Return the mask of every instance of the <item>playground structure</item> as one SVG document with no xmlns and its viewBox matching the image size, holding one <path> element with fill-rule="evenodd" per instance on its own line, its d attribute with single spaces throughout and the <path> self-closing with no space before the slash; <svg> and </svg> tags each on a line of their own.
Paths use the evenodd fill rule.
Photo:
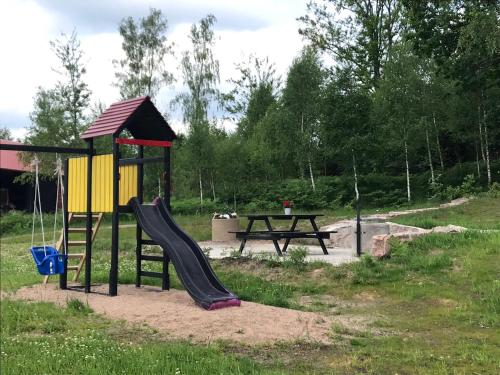
<svg viewBox="0 0 500 375">
<path fill-rule="evenodd" d="M 0 149 L 20 151 L 86 155 L 66 159 L 64 163 L 64 223 L 70 223 L 70 218 L 85 215 L 85 229 L 80 228 L 75 231 L 85 232 L 85 241 L 73 241 L 69 239 L 71 231 L 68 225 L 64 225 L 60 250 L 66 256 L 70 255 L 67 248 L 72 245 L 85 245 L 85 253 L 81 254 L 79 268 L 72 268 L 79 273 L 81 266 L 85 264 L 85 293 L 91 293 L 92 242 L 99 226 L 93 228 L 93 219 L 105 213 L 112 213 L 111 256 L 108 294 L 115 297 L 118 293 L 119 223 L 121 213 L 133 213 L 137 216 L 136 237 L 136 287 L 141 286 L 141 277 L 153 277 L 162 279 L 162 290 L 169 290 L 168 264 L 172 262 L 182 283 L 195 302 L 206 309 L 211 309 L 239 305 L 240 300 L 220 283 L 198 244 L 177 226 L 170 213 L 171 170 L 170 165 L 170 147 L 176 138 L 175 134 L 147 95 L 113 104 L 80 136 L 87 144 L 87 148 L 76 148 L 16 145 L 0 145 Z M 156 199 L 153 204 L 144 204 L 144 164 L 161 162 L 163 166 L 164 197 Z M 112 154 L 96 155 L 93 138 L 107 136 L 112 138 Z M 148 272 L 142 270 L 142 261 L 162 262 L 163 272 Z M 162 256 L 142 255 L 142 245 L 159 245 L 162 249 Z M 121 158 L 120 145 L 137 146 L 136 158 Z M 63 272 L 59 276 L 60 289 L 68 289 L 68 262 L 65 256 Z M 144 147 L 163 147 L 163 157 L 144 157 Z M 143 230 L 151 238 L 143 240 Z M 123 137 L 124 133 L 130 134 L 132 138 Z"/>
</svg>

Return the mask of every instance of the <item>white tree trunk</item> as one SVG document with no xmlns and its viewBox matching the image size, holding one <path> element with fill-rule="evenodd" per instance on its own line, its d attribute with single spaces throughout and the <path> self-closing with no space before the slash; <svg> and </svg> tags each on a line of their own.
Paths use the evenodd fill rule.
<svg viewBox="0 0 500 375">
<path fill-rule="evenodd" d="M 479 138 L 481 153 L 483 161 L 484 162 L 486 163 L 486 159 L 484 147 L 483 142 L 483 138 L 482 125 L 481 116 L 480 107 L 478 104 L 478 116 L 479 134 Z"/>
<path fill-rule="evenodd" d="M 410 177 L 409 165 L 408 156 L 408 149 L 407 142 L 406 140 L 404 141 L 405 153 L 406 170 L 407 186 L 407 197 L 409 203 L 411 200 L 411 196 Z"/>
<path fill-rule="evenodd" d="M 475 142 L 476 159 L 477 170 L 478 180 L 481 176 L 479 160 L 479 153 L 477 145 L 477 142 Z"/>
<path fill-rule="evenodd" d="M 214 201 L 216 200 L 215 187 L 214 183 L 213 172 L 211 172 L 211 187 L 213 195 L 213 199 Z"/>
<path fill-rule="evenodd" d="M 436 122 L 435 114 L 433 112 L 433 120 L 436 137 L 436 143 L 438 152 L 439 160 L 440 160 L 441 172 L 445 171 L 444 170 L 444 164 L 441 149 L 439 138 L 439 134 Z"/>
<path fill-rule="evenodd" d="M 310 155 L 309 155 L 308 159 L 309 171 L 311 182 L 312 188 L 314 192 L 316 190 L 314 177 L 312 167 L 312 163 Z"/>
<path fill-rule="evenodd" d="M 488 129 L 486 123 L 484 126 L 485 151 L 486 157 L 487 177 L 488 182 L 488 186 L 490 186 L 492 182 L 491 174 L 490 161 L 489 148 L 488 133 Z"/>
<path fill-rule="evenodd" d="M 201 169 L 199 169 L 199 181 L 200 197 L 200 205 L 203 206 L 203 187 L 202 182 Z"/>
<path fill-rule="evenodd" d="M 426 130 L 425 128 L 426 136 L 427 150 L 428 154 L 429 164 L 431 175 L 431 182 L 434 183 L 435 181 L 434 171 L 433 167 L 431 151 L 430 146 L 428 129 L 426 123 Z"/>
<path fill-rule="evenodd" d="M 354 179 L 354 187 L 356 196 L 356 200 L 359 201 L 359 196 L 358 183 L 357 170 L 356 165 L 356 161 L 354 151 L 352 148 L 353 169 Z"/>
</svg>

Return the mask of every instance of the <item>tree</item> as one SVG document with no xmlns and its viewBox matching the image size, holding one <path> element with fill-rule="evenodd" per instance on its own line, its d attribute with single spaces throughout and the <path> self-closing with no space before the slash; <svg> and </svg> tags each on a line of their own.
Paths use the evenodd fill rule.
<svg viewBox="0 0 500 375">
<path fill-rule="evenodd" d="M 319 0 L 308 3 L 308 14 L 299 18 L 304 26 L 298 31 L 320 49 L 332 54 L 336 61 L 344 67 L 351 66 L 358 79 L 370 87 L 376 87 L 379 80 L 382 75 L 383 66 L 394 43 L 398 40 L 401 25 L 400 14 L 401 10 L 400 1 L 396 0 Z"/>
<path fill-rule="evenodd" d="M 173 82 L 173 75 L 166 69 L 164 61 L 167 55 L 173 54 L 172 44 L 167 43 L 167 35 L 168 23 L 167 19 L 160 10 L 151 8 L 148 16 L 135 20 L 131 17 L 123 19 L 120 24 L 119 31 L 122 38 L 122 48 L 125 54 L 125 58 L 118 61 L 114 60 L 115 67 L 120 69 L 115 74 L 122 99 L 134 98 L 143 95 L 147 95 L 154 98 L 163 85 L 168 85 Z"/>
<path fill-rule="evenodd" d="M 84 112 L 87 110 L 90 100 L 90 91 L 87 84 L 83 78 L 86 73 L 86 69 L 82 60 L 84 55 L 75 30 L 70 36 L 62 34 L 60 39 L 50 42 L 52 48 L 60 63 L 60 66 L 54 70 L 58 72 L 62 79 L 57 82 L 55 90 L 57 98 L 64 110 L 64 114 L 66 125 L 69 129 L 68 134 L 70 142 L 76 142 L 82 132 L 87 124 Z"/>
<path fill-rule="evenodd" d="M 288 135 L 297 143 L 296 151 L 297 150 L 296 156 L 300 171 L 300 176 L 303 177 L 304 167 L 306 164 L 309 173 L 312 189 L 316 190 L 313 169 L 313 163 L 318 146 L 319 116 L 319 105 L 323 80 L 323 73 L 316 50 L 310 47 L 306 47 L 301 53 L 299 57 L 294 60 L 290 68 L 283 93 L 282 99 L 284 105 L 291 115 L 295 132 Z"/>
<path fill-rule="evenodd" d="M 88 109 L 90 98 L 90 92 L 84 78 L 86 70 L 83 64 L 83 53 L 75 31 L 69 36 L 62 34 L 61 38 L 51 42 L 52 49 L 59 61 L 59 66 L 54 69 L 61 77 L 54 88 L 48 89 L 39 87 L 34 99 L 34 108 L 30 115 L 31 124 L 28 128 L 26 139 L 27 144 L 76 147 L 81 147 L 83 142 L 79 137 L 87 125 L 86 113 Z M 51 154 L 41 154 L 37 156 L 42 162 L 42 173 L 53 173 L 53 163 L 55 156 Z M 24 160 L 27 164 L 31 160 L 31 155 L 26 155 Z"/>
<path fill-rule="evenodd" d="M 271 94 L 267 96 L 276 97 L 281 84 L 281 77 L 277 76 L 275 63 L 269 63 L 269 58 L 259 58 L 251 55 L 248 60 L 249 61 L 236 64 L 236 68 L 239 74 L 238 78 L 228 80 L 233 85 L 233 89 L 228 93 L 224 97 L 226 105 L 226 109 L 233 115 L 241 115 L 247 113 L 247 108 L 253 95 L 256 90 L 266 90 Z"/>
<path fill-rule="evenodd" d="M 374 169 L 369 162 L 374 160 L 373 156 L 377 154 L 373 145 L 377 143 L 374 139 L 374 133 L 371 127 L 372 122 L 370 117 L 372 101 L 368 91 L 355 80 L 354 76 L 350 70 L 337 69 L 335 73 L 330 79 L 325 88 L 321 101 L 321 122 L 320 139 L 325 161 L 325 175 L 328 163 L 341 164 L 345 172 L 352 166 L 356 198 L 359 199 L 358 179 L 360 159 L 363 163 L 368 170 Z"/>
<path fill-rule="evenodd" d="M 422 73 L 419 59 L 409 51 L 408 45 L 403 44 L 394 49 L 390 60 L 386 65 L 386 72 L 383 80 L 381 80 L 376 95 L 377 110 L 379 115 L 379 121 L 386 124 L 387 135 L 400 145 L 404 157 L 405 169 L 406 173 L 407 201 L 411 202 L 410 163 L 410 144 L 412 137 L 416 134 L 415 130 L 421 122 L 422 118 Z M 386 140 L 384 147 L 388 147 L 391 144 Z"/>
<path fill-rule="evenodd" d="M 184 121 L 188 124 L 188 138 L 186 144 L 189 150 L 190 159 L 193 167 L 197 169 L 200 198 L 200 202 L 203 206 L 203 177 L 212 172 L 213 146 L 210 142 L 210 129 L 211 125 L 208 118 L 208 112 L 213 101 L 219 98 L 218 91 L 216 87 L 219 81 L 219 64 L 213 55 L 212 51 L 215 41 L 212 27 L 217 19 L 212 15 L 208 15 L 200 20 L 199 24 L 195 24 L 191 27 L 190 38 L 192 45 L 192 49 L 183 53 L 181 64 L 184 84 L 188 87 L 188 92 L 180 94 L 175 98 L 173 104 L 182 107 Z"/>
<path fill-rule="evenodd" d="M 0 127 L 0 139 L 5 140 L 13 140 L 12 134 L 9 128 L 5 127 Z"/>
</svg>

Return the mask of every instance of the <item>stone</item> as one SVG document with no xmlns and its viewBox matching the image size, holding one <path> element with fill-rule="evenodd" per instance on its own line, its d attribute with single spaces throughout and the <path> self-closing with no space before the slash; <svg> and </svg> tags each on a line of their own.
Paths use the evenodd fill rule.
<svg viewBox="0 0 500 375">
<path fill-rule="evenodd" d="M 373 236 L 372 240 L 371 255 L 375 257 L 382 258 L 387 257 L 390 253 L 390 248 L 389 241 L 392 235 L 388 234 L 380 234 L 382 235 L 377 235 Z"/>
</svg>

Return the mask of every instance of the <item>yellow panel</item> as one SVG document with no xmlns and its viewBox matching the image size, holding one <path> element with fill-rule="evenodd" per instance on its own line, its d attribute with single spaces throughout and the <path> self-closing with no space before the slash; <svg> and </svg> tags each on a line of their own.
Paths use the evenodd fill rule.
<svg viewBox="0 0 500 375">
<path fill-rule="evenodd" d="M 113 192 L 113 159 L 112 154 L 93 156 L 92 191 L 92 212 L 112 212 L 113 202 L 112 196 Z M 86 212 L 87 165 L 87 157 L 69 158 L 68 185 L 68 212 Z M 120 166 L 119 201 L 119 205 L 126 205 L 131 197 L 137 196 L 137 166 Z"/>
</svg>

